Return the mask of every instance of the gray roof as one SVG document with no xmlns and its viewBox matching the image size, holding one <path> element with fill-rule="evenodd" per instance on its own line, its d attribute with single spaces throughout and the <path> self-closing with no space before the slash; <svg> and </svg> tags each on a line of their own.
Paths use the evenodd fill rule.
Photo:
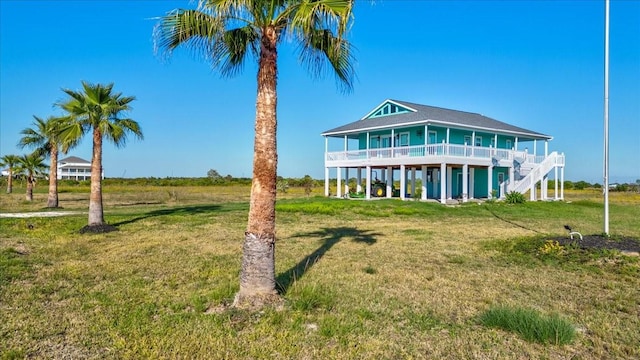
<svg viewBox="0 0 640 360">
<path fill-rule="evenodd" d="M 69 156 L 69 157 L 59 160 L 59 161 L 61 164 L 66 163 L 75 163 L 86 164 L 90 164 L 90 162 L 81 158 L 73 156 Z"/>
<path fill-rule="evenodd" d="M 422 125 L 431 124 L 456 128 L 463 128 L 528 137 L 534 139 L 552 139 L 551 136 L 529 130 L 515 126 L 484 116 L 480 114 L 448 109 L 389 99 L 383 102 L 381 105 L 387 102 L 393 102 L 403 107 L 412 109 L 416 111 L 395 114 L 372 118 L 366 118 L 323 132 L 322 136 L 341 136 L 382 129 L 416 125 Z"/>
</svg>

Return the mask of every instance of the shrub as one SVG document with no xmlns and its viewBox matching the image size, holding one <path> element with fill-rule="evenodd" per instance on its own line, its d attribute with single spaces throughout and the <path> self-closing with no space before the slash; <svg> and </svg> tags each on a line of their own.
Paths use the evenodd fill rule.
<svg viewBox="0 0 640 360">
<path fill-rule="evenodd" d="M 513 204 L 520 204 L 525 203 L 526 200 L 523 194 L 522 194 L 518 192 L 512 191 L 508 193 L 507 193 L 505 197 L 505 199 L 506 203 Z"/>
</svg>

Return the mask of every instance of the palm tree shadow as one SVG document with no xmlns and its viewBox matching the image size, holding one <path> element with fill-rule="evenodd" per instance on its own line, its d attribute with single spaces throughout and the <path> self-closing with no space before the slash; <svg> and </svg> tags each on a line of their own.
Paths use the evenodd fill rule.
<svg viewBox="0 0 640 360">
<path fill-rule="evenodd" d="M 216 211 L 218 211 L 222 208 L 218 205 L 196 205 L 192 206 L 189 206 L 155 210 L 145 213 L 144 215 L 112 224 L 114 226 L 120 226 L 136 222 L 145 219 L 153 217 L 172 215 L 189 215 L 206 213 Z"/>
<path fill-rule="evenodd" d="M 322 238 L 324 241 L 321 246 L 301 260 L 294 266 L 276 277 L 276 282 L 278 290 L 280 294 L 286 294 L 289 289 L 296 280 L 299 279 L 325 255 L 327 251 L 344 238 L 351 238 L 353 242 L 362 243 L 369 245 L 373 245 L 376 241 L 375 236 L 382 235 L 379 233 L 374 233 L 369 230 L 361 230 L 351 227 L 338 227 L 336 228 L 325 228 L 317 231 L 297 234 L 292 237 L 296 238 L 303 237 L 315 237 Z"/>
</svg>

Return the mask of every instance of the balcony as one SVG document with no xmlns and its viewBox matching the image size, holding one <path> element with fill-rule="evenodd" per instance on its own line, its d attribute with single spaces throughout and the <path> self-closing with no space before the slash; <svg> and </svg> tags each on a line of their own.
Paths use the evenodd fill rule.
<svg viewBox="0 0 640 360">
<path fill-rule="evenodd" d="M 525 151 L 518 151 L 488 147 L 484 147 L 441 143 L 443 144 L 435 144 L 388 148 L 382 148 L 329 152 L 325 153 L 325 166 L 346 166 L 381 165 L 412 164 L 449 163 L 462 162 L 488 165 L 502 162 L 502 166 L 510 166 L 514 159 L 522 164 L 540 164 L 544 159 L 545 155 L 530 155 Z"/>
</svg>

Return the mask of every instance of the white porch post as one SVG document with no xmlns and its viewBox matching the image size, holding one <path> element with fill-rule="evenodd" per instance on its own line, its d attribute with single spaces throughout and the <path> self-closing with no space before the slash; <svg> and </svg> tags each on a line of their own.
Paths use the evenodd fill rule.
<svg viewBox="0 0 640 360">
<path fill-rule="evenodd" d="M 342 169 L 339 167 L 337 167 L 337 182 L 336 197 L 339 198 L 342 196 L 341 181 L 341 177 Z"/>
<path fill-rule="evenodd" d="M 349 194 L 349 169 L 347 166 L 345 169 L 345 188 L 344 186 L 345 195 Z"/>
<path fill-rule="evenodd" d="M 367 159 L 370 158 L 370 153 L 369 149 L 370 145 L 370 134 L 371 133 L 367 132 L 366 137 L 366 157 Z M 367 178 L 369 177 L 369 173 L 367 173 Z"/>
<path fill-rule="evenodd" d="M 365 198 L 367 199 L 371 199 L 371 166 L 366 166 L 366 179 Z"/>
<path fill-rule="evenodd" d="M 426 200 L 427 198 L 427 174 L 428 170 L 426 165 L 422 165 L 421 170 L 422 179 L 421 190 L 421 200 Z"/>
<path fill-rule="evenodd" d="M 561 188 L 560 193 L 560 199 L 563 200 L 564 200 L 564 167 L 562 167 L 560 168 L 561 176 L 561 180 L 560 184 Z"/>
<path fill-rule="evenodd" d="M 446 143 L 449 144 L 450 142 L 450 128 L 447 128 L 446 131 Z"/>
<path fill-rule="evenodd" d="M 548 155 L 548 140 L 545 140 L 544 147 L 544 151 L 545 159 Z"/>
<path fill-rule="evenodd" d="M 348 139 L 346 134 L 344 137 L 344 150 L 345 152 L 348 151 Z"/>
<path fill-rule="evenodd" d="M 537 154 L 537 141 L 538 140 L 534 139 L 533 148 L 533 155 L 536 156 Z"/>
<path fill-rule="evenodd" d="M 387 178 L 385 169 L 383 168 L 381 169 L 380 170 L 380 174 L 381 172 L 380 178 L 379 180 L 384 183 L 385 181 L 386 183 L 386 178 Z"/>
<path fill-rule="evenodd" d="M 530 201 L 535 201 L 536 199 L 536 185 L 537 183 L 532 180 L 531 182 L 530 189 Z"/>
<path fill-rule="evenodd" d="M 391 198 L 393 196 L 392 192 L 393 184 L 393 168 L 390 166 L 388 166 L 386 170 L 388 173 L 388 180 L 386 184 L 386 196 L 387 198 Z"/>
<path fill-rule="evenodd" d="M 329 195 L 329 168 L 327 167 L 325 167 L 325 197 L 328 197 Z"/>
<path fill-rule="evenodd" d="M 413 167 L 411 169 L 411 194 L 414 199 L 415 197 L 416 179 L 416 169 L 417 168 Z"/>
<path fill-rule="evenodd" d="M 468 200 L 468 164 L 463 164 L 462 171 L 462 198 L 463 202 L 467 202 Z"/>
<path fill-rule="evenodd" d="M 541 200 L 547 200 L 547 196 L 548 180 L 548 174 L 544 176 L 542 181 L 541 184 Z"/>
<path fill-rule="evenodd" d="M 471 156 L 473 157 L 475 153 L 474 146 L 475 148 L 475 139 L 476 135 L 475 131 L 472 131 L 472 137 L 471 144 L 469 144 L 471 147 Z"/>
<path fill-rule="evenodd" d="M 449 166 L 447 166 L 447 199 L 451 199 L 452 197 L 451 192 L 452 194 L 453 182 L 453 167 Z"/>
<path fill-rule="evenodd" d="M 510 192 L 511 190 L 515 185 L 515 169 L 512 163 L 509 168 L 509 183 L 507 187 L 507 192 Z"/>
<path fill-rule="evenodd" d="M 361 186 L 362 178 L 362 170 L 359 166 L 357 169 L 357 186 L 356 190 L 358 193 L 362 192 L 362 184 Z"/>
<path fill-rule="evenodd" d="M 515 139 L 514 150 L 516 150 L 517 152 L 518 148 L 518 138 L 516 135 Z"/>
<path fill-rule="evenodd" d="M 487 179 L 488 187 L 487 189 L 488 193 L 487 197 L 488 199 L 492 199 L 493 198 L 492 194 L 493 188 L 492 180 L 493 182 L 493 166 L 489 166 L 488 169 L 488 175 Z"/>
<path fill-rule="evenodd" d="M 559 199 L 558 196 L 558 167 L 554 167 L 554 181 L 555 185 L 554 194 L 554 200 L 558 200 Z"/>
<path fill-rule="evenodd" d="M 440 194 L 440 201 L 442 204 L 446 204 L 446 196 L 447 190 L 446 186 L 447 168 L 446 163 L 441 163 L 440 170 L 440 187 L 441 185 Z"/>
<path fill-rule="evenodd" d="M 473 167 L 469 169 L 470 175 L 469 193 L 469 197 L 470 199 L 474 199 L 474 183 L 475 171 L 475 167 L 474 169 Z"/>
<path fill-rule="evenodd" d="M 401 165 L 400 168 L 400 199 L 403 200 L 405 199 L 406 179 L 406 172 L 405 165 Z"/>
</svg>

